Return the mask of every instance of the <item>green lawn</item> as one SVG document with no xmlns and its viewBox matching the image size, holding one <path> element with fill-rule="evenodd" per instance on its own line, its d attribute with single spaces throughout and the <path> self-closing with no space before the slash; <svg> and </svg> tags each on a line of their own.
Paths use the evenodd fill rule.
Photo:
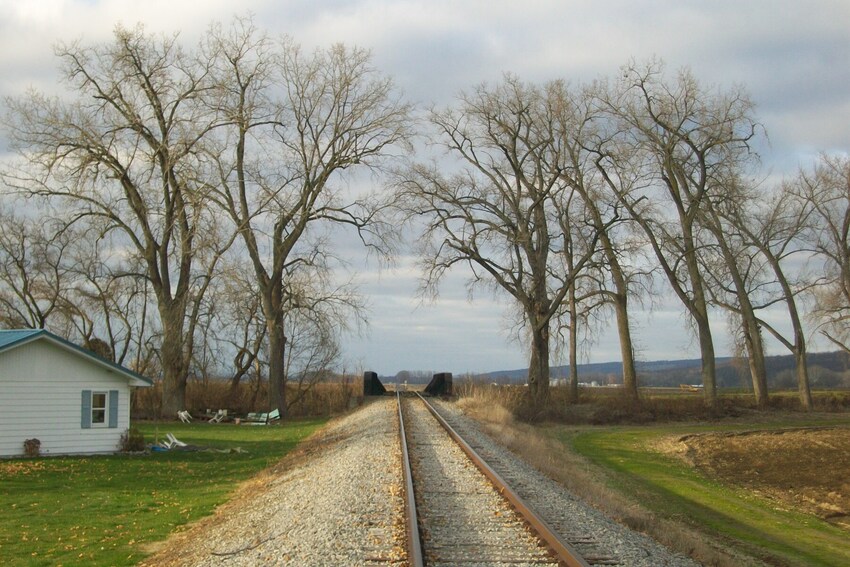
<svg viewBox="0 0 850 567">
<path fill-rule="evenodd" d="M 4 566 L 15 565 L 132 565 L 144 557 L 143 545 L 162 540 L 179 527 L 207 515 L 243 481 L 277 461 L 322 424 L 324 419 L 289 423 L 282 426 L 238 426 L 227 424 L 144 424 L 140 426 L 149 444 L 156 433 L 162 439 L 168 431 L 186 443 L 222 449 L 241 448 L 246 453 L 188 452 L 175 451 L 136 456 L 61 457 L 24 460 L 0 461 L 0 557 Z"/>
<path fill-rule="evenodd" d="M 705 477 L 680 461 L 650 448 L 654 442 L 665 436 L 709 431 L 782 427 L 786 425 L 797 427 L 804 425 L 799 420 L 789 424 L 777 423 L 712 426 L 687 426 L 605 427 L 577 431 L 558 428 L 556 435 L 576 451 L 610 472 L 606 479 L 611 487 L 631 496 L 660 516 L 682 521 L 734 543 L 755 556 L 774 559 L 776 563 L 799 566 L 836 566 L 850 565 L 850 534 L 814 516 L 778 508 L 775 502 L 759 497 L 744 489 L 719 483 Z M 814 421 L 810 424 L 850 423 L 850 418 L 845 417 Z"/>
</svg>

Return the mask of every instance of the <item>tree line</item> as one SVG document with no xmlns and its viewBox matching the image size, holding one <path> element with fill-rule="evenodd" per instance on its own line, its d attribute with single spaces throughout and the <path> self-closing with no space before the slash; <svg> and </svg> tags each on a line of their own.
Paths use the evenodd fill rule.
<svg viewBox="0 0 850 567">
<path fill-rule="evenodd" d="M 454 104 L 422 113 L 404 100 L 389 77 L 372 66 L 369 52 L 339 45 L 306 53 L 289 38 L 272 38 L 246 17 L 227 25 L 213 24 L 196 46 L 183 46 L 178 38 L 118 27 L 111 43 L 57 45 L 65 96 L 55 98 L 35 91 L 7 99 L 3 124 L 19 157 L 3 168 L 0 231 L 0 325 L 52 328 L 139 372 L 162 375 L 164 414 L 183 409 L 188 376 L 227 367 L 234 389 L 247 377 L 269 376 L 271 407 L 285 412 L 288 380 L 305 380 L 339 361 L 339 333 L 365 322 L 365 303 L 351 279 L 342 277 L 347 260 L 338 243 L 341 232 L 387 261 L 400 249 L 402 233 L 415 233 L 424 293 L 436 293 L 442 276 L 458 263 L 470 269 L 471 283 L 508 295 L 529 341 L 529 393 L 541 399 L 548 395 L 550 350 L 564 347 L 575 370 L 580 339 L 613 320 L 620 338 L 625 394 L 638 397 L 630 307 L 652 298 L 662 286 L 681 300 L 699 340 L 706 405 L 716 403 L 715 356 L 709 313 L 720 308 L 733 320 L 759 405 L 767 404 L 763 334 L 771 333 L 796 356 L 798 388 L 804 408 L 812 404 L 805 361 L 807 324 L 847 351 L 846 314 L 850 305 L 850 159 L 824 154 L 814 168 L 776 185 L 760 182 L 755 146 L 763 133 L 746 92 L 703 86 L 687 69 L 670 76 L 660 61 L 627 64 L 616 79 L 573 85 L 559 80 L 533 85 L 511 75 L 460 94 Z M 414 142 L 423 139 L 444 150 L 429 162 L 414 154 Z M 792 328 L 787 337 L 764 313 L 784 309 Z M 361 188 L 367 177 L 376 188 Z"/>
</svg>

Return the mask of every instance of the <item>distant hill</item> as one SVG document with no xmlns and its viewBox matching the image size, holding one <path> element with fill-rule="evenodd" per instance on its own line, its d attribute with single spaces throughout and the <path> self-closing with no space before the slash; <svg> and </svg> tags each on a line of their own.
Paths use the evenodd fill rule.
<svg viewBox="0 0 850 567">
<path fill-rule="evenodd" d="M 690 369 L 699 369 L 701 365 L 700 359 L 684 359 L 682 360 L 666 360 L 642 362 L 636 363 L 639 375 L 644 374 L 648 375 L 665 372 L 680 372 Z M 617 362 L 578 364 L 578 373 L 580 381 L 596 380 L 611 375 L 616 376 L 620 384 L 622 373 L 622 362 Z M 478 376 L 490 379 L 498 383 L 503 382 L 522 382 L 526 380 L 528 369 L 520 369 L 490 372 Z M 568 377 L 570 365 L 552 366 L 550 370 L 551 378 Z M 717 358 L 718 364 L 727 363 L 732 359 L 728 358 Z"/>
<path fill-rule="evenodd" d="M 677 386 L 682 383 L 701 384 L 701 359 L 686 359 L 637 362 L 639 384 L 643 386 Z M 850 361 L 844 352 L 809 353 L 807 359 L 812 387 L 850 387 Z M 717 378 L 719 387 L 740 387 L 747 388 L 751 385 L 747 360 L 728 357 L 717 357 Z M 792 354 L 766 357 L 767 380 L 771 387 L 792 387 L 796 386 L 795 363 Z M 608 362 L 577 365 L 580 382 L 597 382 L 601 384 L 622 384 L 622 362 Z M 491 372 L 478 375 L 481 379 L 499 383 L 524 383 L 527 378 L 527 368 Z M 569 365 L 551 367 L 551 379 L 566 378 L 569 372 Z"/>
</svg>

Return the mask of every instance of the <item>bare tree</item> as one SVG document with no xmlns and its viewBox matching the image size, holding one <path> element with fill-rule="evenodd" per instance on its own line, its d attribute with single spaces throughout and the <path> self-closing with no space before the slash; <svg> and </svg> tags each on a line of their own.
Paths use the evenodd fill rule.
<svg viewBox="0 0 850 567">
<path fill-rule="evenodd" d="M 629 222 L 617 195 L 627 191 L 623 185 L 632 182 L 627 175 L 611 172 L 611 163 L 606 171 L 602 166 L 603 158 L 602 147 L 607 130 L 598 123 L 607 119 L 594 102 L 597 94 L 594 86 L 570 92 L 564 91 L 563 96 L 570 99 L 570 103 L 561 105 L 561 120 L 571 125 L 563 131 L 570 136 L 563 141 L 569 166 L 562 173 L 570 187 L 581 199 L 581 210 L 569 215 L 561 214 L 562 219 L 570 218 L 577 229 L 574 233 L 579 238 L 591 238 L 597 249 L 598 259 L 586 265 L 587 289 L 577 295 L 575 289 L 570 290 L 568 304 L 572 319 L 578 316 L 577 302 L 589 302 L 586 309 L 588 315 L 607 306 L 613 308 L 619 339 L 623 372 L 624 391 L 627 397 L 638 399 L 638 385 L 634 350 L 629 317 L 629 299 L 639 291 L 638 284 L 643 272 L 631 265 L 637 248 L 626 230 Z M 577 372 L 573 371 L 576 346 L 576 333 L 570 333 L 571 380 L 572 397 L 577 397 Z M 611 191 L 608 184 L 615 181 L 621 185 L 617 191 Z M 611 173 L 604 177 L 603 172 Z"/>
<path fill-rule="evenodd" d="M 216 200 L 236 225 L 255 272 L 269 344 L 270 405 L 284 413 L 286 409 L 286 320 L 288 311 L 301 308 L 298 298 L 290 295 L 289 275 L 332 256 L 320 240 L 309 238 L 323 224 L 350 225 L 364 240 L 379 233 L 375 209 L 368 200 L 345 192 L 340 184 L 347 171 L 377 167 L 394 146 L 405 143 L 408 133 L 408 105 L 397 99 L 392 82 L 371 67 L 369 52 L 339 45 L 307 55 L 290 41 L 272 42 L 256 30 L 250 20 L 239 20 L 227 31 L 215 28 L 208 38 L 206 50 L 213 55 L 216 89 L 204 97 L 210 107 L 227 117 L 227 129 L 218 148 L 209 154 L 219 176 Z M 389 243 L 379 239 L 371 243 L 384 247 Z M 278 97 L 273 87 L 278 85 L 282 92 Z"/>
<path fill-rule="evenodd" d="M 46 328 L 49 319 L 62 310 L 68 288 L 71 284 L 72 276 L 68 274 L 66 255 L 73 239 L 66 233 L 56 233 L 49 228 L 48 223 L 17 216 L 10 212 L 0 211 L 0 323 L 9 327 Z"/>
<path fill-rule="evenodd" d="M 222 344 L 221 351 L 231 356 L 229 367 L 231 373 L 229 378 L 230 384 L 228 397 L 232 407 L 238 406 L 240 387 L 243 379 L 248 377 L 263 363 L 261 359 L 266 337 L 266 327 L 263 321 L 260 296 L 251 265 L 241 259 L 233 259 L 222 267 L 218 283 L 212 293 L 216 303 L 216 341 Z"/>
<path fill-rule="evenodd" d="M 806 358 L 807 340 L 797 299 L 811 288 L 813 282 L 808 282 L 799 266 L 802 262 L 794 260 L 812 253 L 812 249 L 807 249 L 802 236 L 811 222 L 812 209 L 794 197 L 793 185 L 785 182 L 772 197 L 745 210 L 735 207 L 725 208 L 722 213 L 727 221 L 726 230 L 728 234 L 736 236 L 758 251 L 773 277 L 751 284 L 750 298 L 756 312 L 783 303 L 788 312 L 792 335 L 788 338 L 778 329 L 763 318 L 757 318 L 759 327 L 767 330 L 794 355 L 799 396 L 804 409 L 812 410 L 812 399 Z M 799 271 L 789 270 L 786 266 L 796 264 Z"/>
<path fill-rule="evenodd" d="M 63 231 L 73 231 L 73 241 L 66 259 L 69 274 L 73 278 L 66 291 L 63 314 L 75 331 L 63 333 L 68 336 L 78 336 L 85 347 L 96 346 L 99 353 L 116 362 L 134 367 L 139 358 L 138 350 L 149 337 L 145 337 L 147 309 L 151 299 L 146 292 L 146 281 L 138 275 L 144 270 L 135 257 L 127 258 L 96 230 L 76 230 L 72 227 L 63 227 Z"/>
<path fill-rule="evenodd" d="M 821 334 L 844 351 L 850 353 L 850 266 L 850 157 L 823 154 L 811 172 L 801 171 L 789 186 L 789 191 L 801 201 L 801 205 L 807 212 L 807 221 L 802 235 L 806 243 L 806 247 L 814 252 L 822 263 L 824 277 L 815 293 L 816 304 L 814 314 Z"/>
<path fill-rule="evenodd" d="M 593 206 L 585 202 L 578 191 L 570 191 L 567 201 L 559 205 L 558 220 L 563 238 L 563 247 L 560 251 L 560 260 L 563 264 L 563 273 L 569 276 L 563 284 L 567 286 L 567 293 L 562 304 L 554 318 L 557 322 L 559 335 L 566 333 L 567 348 L 569 365 L 569 399 L 574 403 L 578 401 L 578 362 L 579 336 L 590 336 L 589 318 L 607 303 L 607 298 L 596 285 L 599 281 L 596 276 L 600 267 L 596 258 L 600 254 L 595 248 L 603 236 L 600 231 L 606 231 L 611 227 L 604 225 L 596 225 L 588 220 L 593 215 L 587 210 Z M 627 384 L 627 391 L 630 395 L 633 387 L 636 396 L 636 383 Z M 553 270 L 552 276 L 557 277 L 557 271 Z M 629 366 L 626 360 L 624 368 Z M 592 227 L 589 233 L 587 227 Z"/>
<path fill-rule="evenodd" d="M 538 400 L 548 396 L 551 323 L 568 293 L 577 272 L 590 260 L 591 253 L 577 254 L 567 272 L 560 256 L 571 238 L 560 222 L 563 207 L 569 187 L 563 172 L 568 166 L 564 150 L 565 137 L 555 115 L 560 93 L 556 83 L 542 88 L 523 83 L 515 77 L 508 76 L 495 88 L 483 85 L 459 97 L 459 108 L 431 112 L 431 121 L 442 135 L 442 143 L 459 162 L 457 174 L 445 177 L 435 165 L 414 165 L 399 182 L 399 198 L 405 210 L 425 224 L 420 251 L 424 276 L 424 290 L 435 293 L 442 276 L 456 264 L 467 265 L 472 273 L 470 286 L 481 284 L 508 294 L 518 307 L 530 337 L 529 390 Z"/>
<path fill-rule="evenodd" d="M 56 48 L 72 100 L 67 102 L 35 93 L 7 101 L 10 112 L 7 122 L 16 148 L 24 154 L 28 165 L 7 180 L 28 195 L 45 197 L 66 213 L 71 222 L 92 222 L 140 260 L 156 302 L 162 336 L 158 347 L 163 373 L 163 413 L 173 413 L 184 406 L 186 374 L 193 347 L 192 313 L 203 295 L 206 282 L 204 278 L 213 269 L 220 250 L 208 235 L 217 231 L 217 220 L 206 213 L 208 187 L 197 159 L 203 139 L 217 124 L 217 116 L 198 100 L 207 87 L 208 64 L 186 53 L 174 37 L 153 37 L 140 27 L 130 30 L 118 26 L 111 43 L 88 47 L 74 43 Z"/>
<path fill-rule="evenodd" d="M 744 186 L 733 178 L 725 180 L 725 191 L 715 199 L 705 199 L 700 223 L 707 228 L 701 239 L 701 260 L 706 266 L 706 289 L 712 297 L 712 302 L 736 314 L 740 320 L 740 338 L 746 352 L 756 404 L 761 409 L 767 409 L 769 400 L 764 348 L 761 323 L 756 313 L 757 307 L 754 303 L 763 270 L 758 247 L 739 235 L 739 231 L 729 222 L 730 218 L 744 219 L 753 213 L 754 203 L 762 196 L 759 191 L 747 191 Z"/>
<path fill-rule="evenodd" d="M 709 304 L 699 260 L 699 238 L 706 201 L 722 197 L 730 171 L 743 166 L 751 156 L 749 142 L 756 134 L 756 125 L 750 117 L 752 104 L 741 90 L 714 93 L 702 87 L 688 71 L 681 71 L 672 83 L 665 82 L 662 64 L 651 62 L 645 66 L 630 65 L 623 70 L 623 77 L 614 92 L 602 97 L 600 102 L 619 122 L 618 133 L 604 152 L 603 169 L 613 160 L 623 163 L 634 162 L 634 169 L 646 182 L 645 190 L 619 193 L 621 201 L 642 228 L 671 287 L 688 311 L 696 328 L 700 346 L 705 402 L 709 407 L 716 404 L 715 351 L 709 319 Z M 618 188 L 618 183 L 612 179 L 611 188 Z"/>
</svg>

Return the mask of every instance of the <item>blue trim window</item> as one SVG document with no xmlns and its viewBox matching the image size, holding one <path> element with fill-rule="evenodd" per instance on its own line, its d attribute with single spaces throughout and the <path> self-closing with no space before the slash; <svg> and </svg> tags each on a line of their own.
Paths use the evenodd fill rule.
<svg viewBox="0 0 850 567">
<path fill-rule="evenodd" d="M 91 424 L 94 427 L 107 425 L 107 392 L 92 392 Z"/>
<path fill-rule="evenodd" d="M 81 427 L 84 429 L 89 429 L 95 427 L 100 427 L 117 428 L 118 424 L 119 404 L 119 390 L 100 391 L 82 390 L 82 404 Z"/>
</svg>

